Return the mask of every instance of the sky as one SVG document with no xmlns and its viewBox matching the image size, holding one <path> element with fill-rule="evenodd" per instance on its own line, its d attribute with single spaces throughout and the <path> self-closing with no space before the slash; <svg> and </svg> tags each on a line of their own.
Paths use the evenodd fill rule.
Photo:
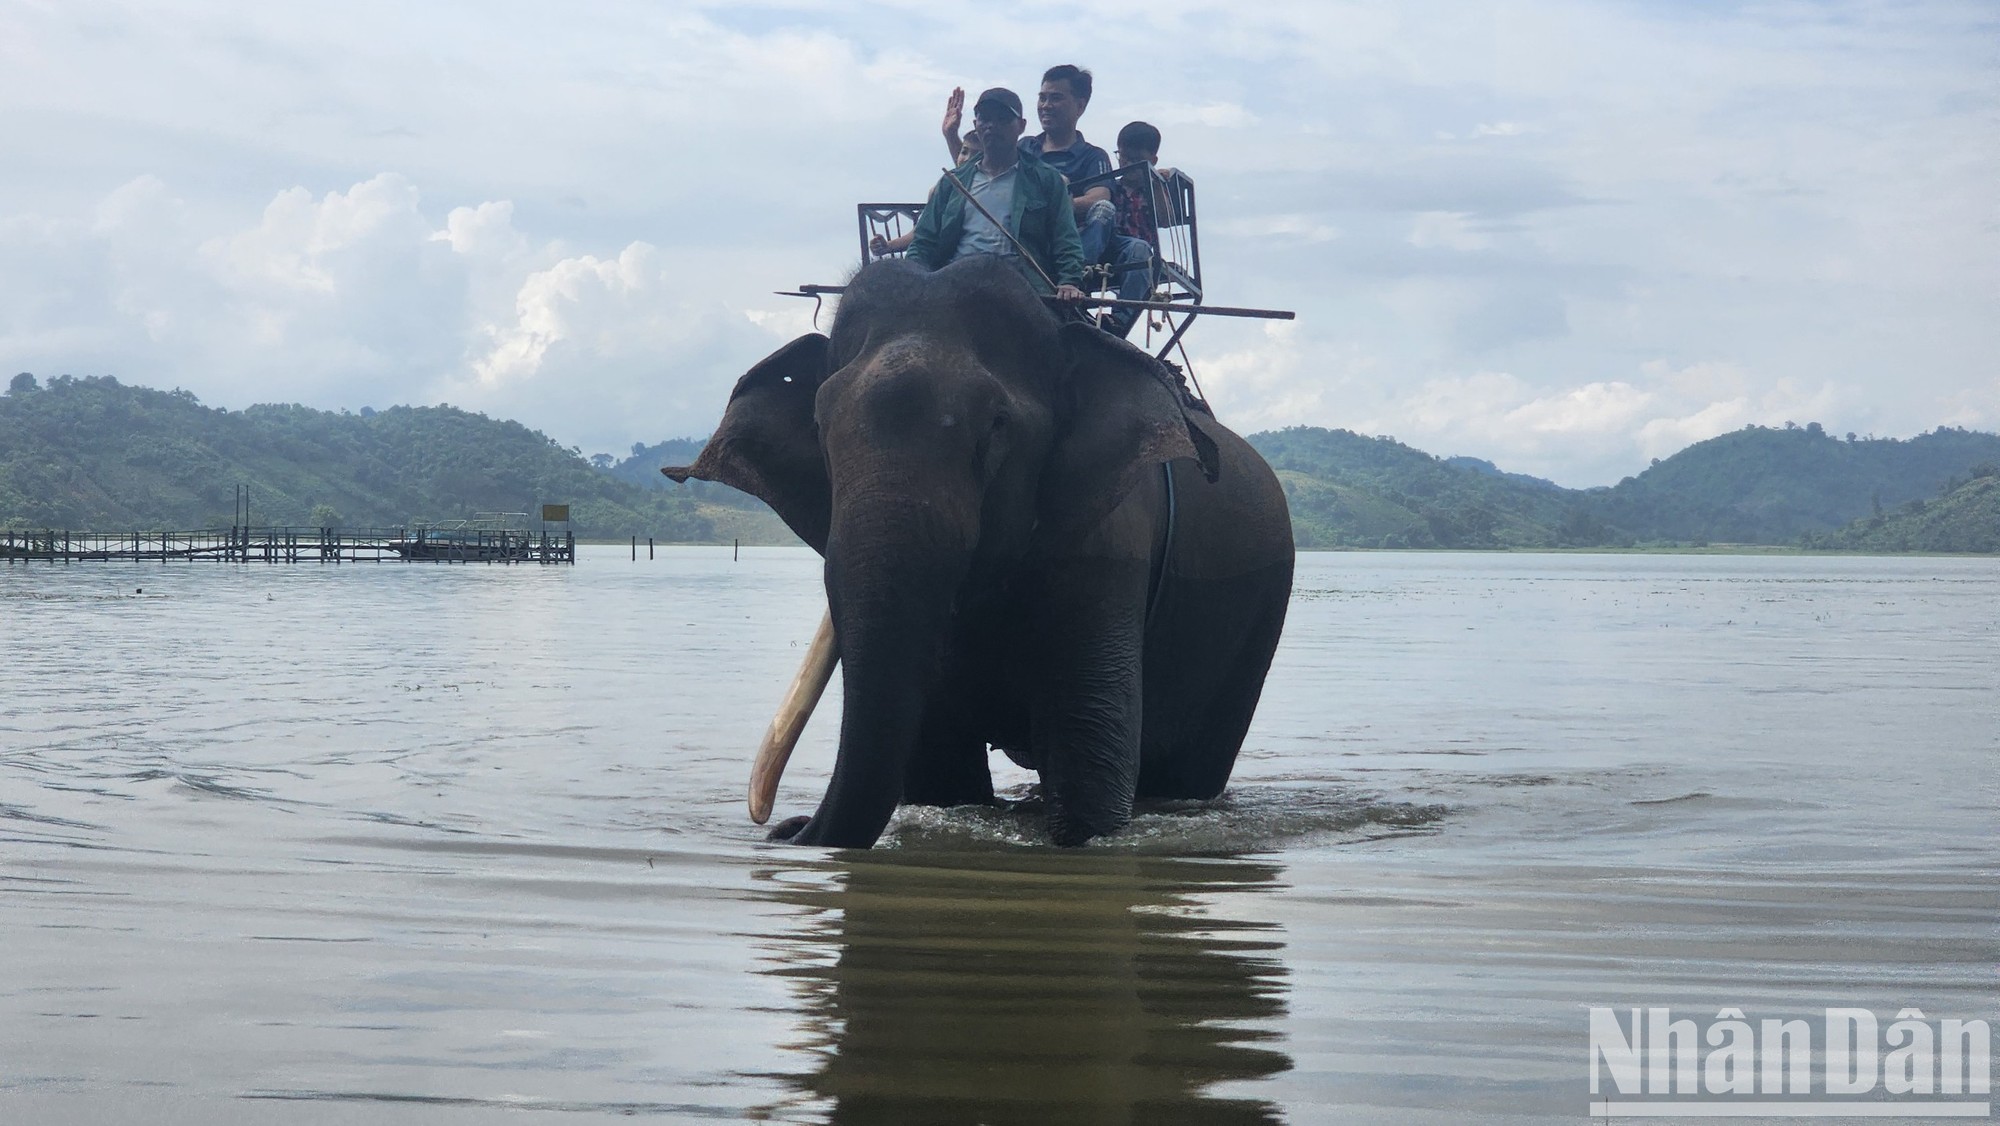
<svg viewBox="0 0 2000 1126">
<path fill-rule="evenodd" d="M 442 403 L 521 421 L 589 454 L 709 431 L 737 375 L 812 324 L 813 305 L 772 291 L 841 280 L 858 259 L 854 203 L 922 199 L 944 163 L 937 118 L 950 87 L 1011 86 L 1029 101 L 1046 66 L 1073 61 L 1097 77 L 1082 131 L 1107 149 L 1128 119 L 1161 128 L 1163 160 L 1196 180 L 1209 301 L 1297 310 L 1294 323 L 1203 320 L 1189 332 L 1189 360 L 1221 419 L 1241 433 L 1292 425 L 1343 427 L 1580 486 L 1610 484 L 1695 441 L 1749 425 L 1820 422 L 1830 431 L 1905 437 L 1943 425 L 2000 430 L 2000 6 L 1967 3 L 1728 3 L 1721 0 L 1287 3 L 995 4 L 273 3 L 0 0 L 0 369 L 188 389 L 212 407 L 288 401 L 331 410 Z"/>
</svg>

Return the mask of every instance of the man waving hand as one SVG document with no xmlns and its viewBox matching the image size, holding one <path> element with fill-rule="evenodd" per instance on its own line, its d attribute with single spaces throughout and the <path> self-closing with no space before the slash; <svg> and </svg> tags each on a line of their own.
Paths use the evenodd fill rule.
<svg viewBox="0 0 2000 1126">
<path fill-rule="evenodd" d="M 939 180 L 917 222 L 907 256 L 935 270 L 965 254 L 990 253 L 1012 258 L 1038 292 L 1069 301 L 1080 300 L 1084 261 L 1071 201 L 1063 176 L 1018 144 L 1025 127 L 1019 96 L 1003 87 L 984 91 L 974 103 L 974 128 L 983 142 L 981 156 L 947 173 L 960 187 Z M 1019 261 L 1023 250 L 1034 265 Z M 968 193 L 981 207 L 967 203 Z"/>
</svg>

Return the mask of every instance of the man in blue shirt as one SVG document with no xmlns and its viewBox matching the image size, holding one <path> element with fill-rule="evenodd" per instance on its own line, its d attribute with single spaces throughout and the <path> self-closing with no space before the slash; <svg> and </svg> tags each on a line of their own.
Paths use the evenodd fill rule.
<svg viewBox="0 0 2000 1126">
<path fill-rule="evenodd" d="M 1086 140 L 1076 125 L 1091 99 L 1093 82 L 1090 71 L 1064 63 L 1045 72 L 1037 99 L 1037 113 L 1044 132 L 1021 139 L 1021 147 L 1042 159 L 1072 184 L 1110 172 L 1112 168 L 1107 152 Z M 1072 202 L 1086 259 L 1090 262 L 1100 262 L 1116 221 L 1108 185 L 1099 185 L 1072 194 Z"/>
</svg>

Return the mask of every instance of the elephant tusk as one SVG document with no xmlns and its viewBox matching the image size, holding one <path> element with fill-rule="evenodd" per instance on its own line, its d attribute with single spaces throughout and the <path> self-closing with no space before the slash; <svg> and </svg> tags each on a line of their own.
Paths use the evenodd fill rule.
<svg viewBox="0 0 2000 1126">
<path fill-rule="evenodd" d="M 754 824 L 764 824 L 771 814 L 782 773 L 814 709 L 826 688 L 838 659 L 835 643 L 835 630 L 829 613 L 824 616 L 810 644 L 803 663 L 770 724 L 752 766 L 749 790 L 749 811 Z"/>
</svg>

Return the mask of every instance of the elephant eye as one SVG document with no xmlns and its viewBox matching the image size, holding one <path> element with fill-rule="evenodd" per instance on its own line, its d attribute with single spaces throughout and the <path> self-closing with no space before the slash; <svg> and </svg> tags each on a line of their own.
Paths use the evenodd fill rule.
<svg viewBox="0 0 2000 1126">
<path fill-rule="evenodd" d="M 997 414 L 993 419 L 991 425 L 991 429 L 996 432 L 1002 430 L 1009 424 L 1009 420 L 1008 416 L 1004 414 Z"/>
</svg>

